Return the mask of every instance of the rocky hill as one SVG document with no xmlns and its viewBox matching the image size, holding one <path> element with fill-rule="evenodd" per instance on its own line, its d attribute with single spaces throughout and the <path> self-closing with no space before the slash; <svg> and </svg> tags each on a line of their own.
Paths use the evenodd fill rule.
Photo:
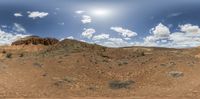
<svg viewBox="0 0 200 99">
<path fill-rule="evenodd" d="M 38 44 L 43 45 L 49 46 L 47 45 L 53 45 L 59 42 L 59 40 L 52 38 L 41 38 L 37 36 L 28 36 L 30 37 L 23 38 L 12 43 L 12 45 L 32 45 L 30 44 L 35 45 L 40 45 Z"/>
</svg>

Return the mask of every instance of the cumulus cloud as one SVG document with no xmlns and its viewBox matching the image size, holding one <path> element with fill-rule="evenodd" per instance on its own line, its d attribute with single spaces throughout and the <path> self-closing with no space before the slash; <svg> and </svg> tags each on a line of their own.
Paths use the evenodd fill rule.
<svg viewBox="0 0 200 99">
<path fill-rule="evenodd" d="M 28 11 L 27 13 L 29 14 L 28 17 L 34 19 L 39 18 L 43 18 L 49 15 L 49 13 L 45 12 L 34 11 L 32 12 Z"/>
<path fill-rule="evenodd" d="M 84 32 L 82 32 L 82 36 L 89 39 L 92 38 L 93 34 L 96 32 L 95 29 L 91 28 L 87 28 L 89 29 L 84 29 Z"/>
<path fill-rule="evenodd" d="M 199 26 L 190 24 L 187 24 L 183 25 L 179 25 L 181 31 L 187 33 L 200 33 L 200 30 Z"/>
<path fill-rule="evenodd" d="M 87 15 L 84 15 L 85 11 L 81 10 L 77 10 L 79 11 L 75 11 L 75 13 L 81 15 L 82 18 L 81 21 L 83 24 L 91 23 L 92 21 L 92 20 L 91 16 Z"/>
<path fill-rule="evenodd" d="M 100 35 L 95 35 L 93 38 L 93 40 L 104 40 L 109 38 L 111 36 L 108 34 L 98 34 Z"/>
<path fill-rule="evenodd" d="M 149 35 L 143 37 L 143 41 L 139 42 L 131 40 L 133 39 L 131 38 L 135 36 L 138 34 L 130 32 L 126 29 L 121 28 L 117 28 L 111 27 L 114 31 L 121 32 L 119 33 L 123 36 L 121 38 L 119 37 L 112 37 L 108 34 L 102 33 L 103 34 L 94 35 L 95 31 L 96 32 L 93 28 L 86 29 L 85 28 L 83 33 L 82 31 L 82 36 L 89 39 L 93 40 L 93 42 L 94 42 L 101 45 L 109 47 L 117 47 L 136 46 L 148 46 L 161 47 L 176 48 L 180 48 L 195 47 L 200 46 L 200 27 L 196 25 L 188 24 L 179 25 L 177 31 L 170 31 L 170 29 L 168 26 L 161 23 L 160 23 L 154 27 L 155 28 L 150 29 Z"/>
<path fill-rule="evenodd" d="M 25 34 L 26 30 L 21 25 L 17 23 L 14 23 L 14 24 L 11 28 L 11 29 L 7 27 L 11 27 L 9 26 L 5 25 L 1 25 L 0 30 L 0 45 L 9 45 L 13 42 L 20 39 L 26 37 L 31 35 L 29 35 Z M 8 29 L 10 30 L 7 30 Z"/>
<path fill-rule="evenodd" d="M 14 16 L 17 17 L 21 17 L 24 16 L 20 13 L 14 13 Z"/>
<path fill-rule="evenodd" d="M 90 23 L 92 22 L 92 18 L 91 17 L 87 15 L 83 15 L 82 18 L 82 20 L 81 20 L 83 24 Z"/>
<path fill-rule="evenodd" d="M 176 32 L 170 32 L 169 28 L 161 23 L 156 26 L 156 27 L 151 29 L 151 35 L 148 36 L 144 38 L 144 42 L 139 45 L 146 46 L 152 46 L 165 47 L 178 48 L 193 47 L 200 46 L 200 30 L 199 26 L 188 24 L 183 25 L 179 25 L 180 31 Z"/>
<path fill-rule="evenodd" d="M 150 32 L 155 36 L 161 38 L 165 38 L 169 36 L 170 35 L 170 31 L 169 28 L 161 23 L 159 24 L 154 28 L 152 28 Z"/>
<path fill-rule="evenodd" d="M 124 37 L 132 37 L 137 36 L 137 33 L 127 29 L 125 29 L 121 27 L 111 27 L 110 29 L 116 32 L 117 32 Z"/>
<path fill-rule="evenodd" d="M 9 45 L 13 42 L 19 39 L 29 36 L 29 35 L 20 34 L 16 33 L 9 33 L 4 31 L 0 29 L 0 45 Z"/>
<path fill-rule="evenodd" d="M 173 47 L 182 47 L 180 48 L 185 47 L 195 47 L 200 46 L 200 33 L 197 33 L 195 34 L 187 32 L 188 33 L 177 32 L 176 33 L 172 33 L 170 36 L 169 40 L 171 40 L 171 42 L 169 42 L 172 48 Z"/>
<path fill-rule="evenodd" d="M 122 47 L 129 46 L 133 46 L 134 44 L 123 40 L 122 38 L 110 38 L 106 41 L 99 44 L 104 46 L 111 47 Z"/>
<path fill-rule="evenodd" d="M 123 39 L 125 40 L 130 40 L 132 39 L 127 37 L 125 38 Z"/>
</svg>

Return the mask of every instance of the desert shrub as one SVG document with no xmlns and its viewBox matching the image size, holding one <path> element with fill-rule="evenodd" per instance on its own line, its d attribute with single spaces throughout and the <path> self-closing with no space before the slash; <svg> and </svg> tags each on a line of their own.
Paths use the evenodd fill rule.
<svg viewBox="0 0 200 99">
<path fill-rule="evenodd" d="M 181 77 L 184 76 L 183 72 L 177 71 L 173 71 L 169 72 L 169 75 L 175 78 Z"/>
<path fill-rule="evenodd" d="M 138 57 L 140 57 L 145 56 L 145 52 L 143 51 L 136 51 L 135 55 L 133 56 Z"/>
<path fill-rule="evenodd" d="M 95 91 L 96 88 L 91 86 L 92 87 L 88 87 L 89 90 Z"/>
<path fill-rule="evenodd" d="M 23 57 L 24 55 L 22 52 L 19 56 L 19 57 Z"/>
<path fill-rule="evenodd" d="M 164 66 L 163 67 L 168 65 L 164 64 L 160 64 L 160 66 Z"/>
<path fill-rule="evenodd" d="M 109 87 L 112 89 L 121 89 L 125 88 L 126 89 L 130 87 L 132 83 L 133 85 L 135 82 L 131 80 L 126 81 L 122 81 L 114 80 L 115 81 L 110 81 L 109 83 Z"/>
<path fill-rule="evenodd" d="M 128 63 L 128 61 L 126 60 L 121 60 L 120 62 L 119 60 L 118 66 L 127 65 Z"/>
<path fill-rule="evenodd" d="M 53 84 L 56 86 L 61 86 L 63 82 L 64 81 L 58 80 L 60 81 L 57 81 Z"/>
<path fill-rule="evenodd" d="M 12 53 L 7 53 L 6 56 L 6 58 L 12 58 Z"/>
<path fill-rule="evenodd" d="M 65 76 L 62 80 L 68 83 L 70 83 L 74 82 L 75 79 L 69 76 Z"/>
<path fill-rule="evenodd" d="M 177 65 L 175 64 L 177 63 L 173 62 L 168 63 L 173 66 L 173 65 Z"/>
<path fill-rule="evenodd" d="M 145 56 L 145 54 L 142 50 L 141 55 L 141 56 Z"/>
<path fill-rule="evenodd" d="M 63 77 L 65 78 L 59 78 L 61 77 L 56 78 L 58 77 L 54 77 L 51 79 L 55 80 L 54 85 L 56 86 L 60 86 L 66 84 L 73 84 L 74 83 L 76 79 L 72 77 L 68 76 Z"/>
<path fill-rule="evenodd" d="M 64 61 L 61 60 L 59 61 L 58 62 L 58 63 L 62 63 Z"/>
<path fill-rule="evenodd" d="M 47 73 L 42 74 L 43 77 L 45 77 L 49 74 Z"/>
<path fill-rule="evenodd" d="M 34 66 L 38 67 L 42 67 L 42 64 L 38 63 L 33 63 Z"/>
<path fill-rule="evenodd" d="M 4 50 L 1 52 L 4 54 L 7 52 Z"/>
</svg>

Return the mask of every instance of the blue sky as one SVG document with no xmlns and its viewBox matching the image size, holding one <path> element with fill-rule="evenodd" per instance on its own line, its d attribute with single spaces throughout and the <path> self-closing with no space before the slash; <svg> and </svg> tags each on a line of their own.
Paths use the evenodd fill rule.
<svg viewBox="0 0 200 99">
<path fill-rule="evenodd" d="M 43 37 L 53 37 L 59 39 L 65 39 L 65 38 L 78 40 L 91 43 L 95 43 L 106 46 L 112 47 L 135 46 L 147 46 L 170 47 L 178 48 L 187 47 L 193 47 L 200 46 L 200 27 L 199 29 L 200 21 L 200 10 L 199 12 L 200 4 L 200 0 L 41 0 L 0 0 L 0 11 L 1 15 L 0 20 L 0 44 L 8 44 L 17 39 L 30 35 L 37 35 Z"/>
</svg>

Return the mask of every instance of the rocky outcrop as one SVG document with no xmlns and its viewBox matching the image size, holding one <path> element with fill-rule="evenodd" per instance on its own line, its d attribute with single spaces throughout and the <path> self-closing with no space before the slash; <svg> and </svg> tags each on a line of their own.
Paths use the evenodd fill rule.
<svg viewBox="0 0 200 99">
<path fill-rule="evenodd" d="M 27 37 L 16 41 L 11 44 L 14 45 L 47 45 L 45 46 L 57 44 L 59 41 L 59 40 L 52 38 L 42 38 L 35 36 L 29 36 L 31 37 Z"/>
</svg>

